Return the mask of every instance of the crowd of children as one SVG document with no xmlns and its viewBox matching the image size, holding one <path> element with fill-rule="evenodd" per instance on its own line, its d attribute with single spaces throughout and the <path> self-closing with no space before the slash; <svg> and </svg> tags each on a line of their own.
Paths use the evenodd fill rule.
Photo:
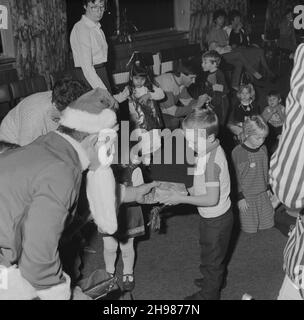
<svg viewBox="0 0 304 320">
<path fill-rule="evenodd" d="M 189 92 L 187 103 L 181 107 L 175 106 L 175 111 L 172 115 L 181 119 L 181 127 L 184 131 L 189 147 L 195 151 L 197 158 L 195 170 L 203 170 L 194 175 L 192 188 L 188 189 L 189 195 L 185 196 L 173 191 L 161 198 L 160 202 L 166 205 L 190 204 L 196 207 L 200 215 L 201 272 L 203 277 L 195 281 L 200 290 L 186 299 L 219 299 L 221 289 L 224 282 L 225 262 L 233 224 L 233 217 L 231 200 L 236 202 L 238 207 L 241 230 L 247 233 L 253 233 L 274 227 L 274 210 L 271 200 L 272 194 L 268 183 L 269 157 L 275 150 L 281 132 L 285 117 L 284 107 L 281 103 L 282 99 L 279 93 L 275 91 L 269 91 L 264 106 L 259 106 L 256 101 L 256 93 L 253 83 L 240 84 L 237 92 L 231 89 L 235 96 L 231 98 L 227 77 L 220 69 L 221 57 L 216 51 L 208 51 L 201 56 L 201 70 L 192 73 L 192 80 L 200 79 L 197 84 L 196 99 L 189 99 Z M 142 103 L 152 106 L 148 101 L 164 103 L 167 99 L 166 80 L 163 75 L 157 77 L 163 80 L 155 82 L 144 73 L 134 74 L 134 70 L 140 65 L 136 62 L 130 73 L 131 85 L 117 96 L 119 102 L 122 95 L 129 98 L 130 120 L 137 123 L 141 119 L 141 115 L 136 104 L 130 95 L 130 87 L 142 92 L 142 96 L 147 97 Z M 202 150 L 198 144 L 200 129 L 204 129 L 205 135 L 206 150 Z M 235 189 L 231 188 L 230 179 L 230 174 L 234 175 L 237 185 Z M 227 159 L 231 159 L 234 168 L 233 172 L 229 173 L 229 166 L 225 156 L 228 151 Z M 185 132 L 190 129 L 195 131 L 194 139 L 189 137 Z M 155 120 L 150 129 L 160 127 Z M 185 114 L 176 112 L 180 108 L 186 109 Z M 228 139 L 227 131 L 232 134 L 232 142 Z M 182 87 L 186 92 L 191 83 L 186 87 Z M 221 148 L 220 142 L 224 145 L 225 151 Z M 157 115 L 152 107 L 152 114 Z M 267 148 L 265 142 L 268 135 Z M 230 193 L 235 196 L 230 199 Z"/>
</svg>

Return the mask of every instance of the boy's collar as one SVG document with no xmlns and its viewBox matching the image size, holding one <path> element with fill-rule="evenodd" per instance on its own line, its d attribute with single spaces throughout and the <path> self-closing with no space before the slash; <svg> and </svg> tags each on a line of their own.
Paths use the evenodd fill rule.
<svg viewBox="0 0 304 320">
<path fill-rule="evenodd" d="M 197 152 L 195 152 L 195 156 L 198 157 L 202 157 L 208 154 L 218 147 L 220 144 L 219 140 L 217 138 L 213 143 L 206 148 L 206 153 L 202 154 L 197 154 Z"/>
<path fill-rule="evenodd" d="M 258 152 L 262 146 L 261 146 L 258 148 L 251 148 L 244 143 L 242 143 L 241 146 L 246 150 L 253 153 Z"/>
</svg>

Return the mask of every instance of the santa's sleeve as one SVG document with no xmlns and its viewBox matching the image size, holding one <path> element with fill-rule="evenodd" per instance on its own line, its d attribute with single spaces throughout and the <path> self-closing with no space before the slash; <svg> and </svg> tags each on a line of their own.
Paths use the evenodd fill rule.
<svg viewBox="0 0 304 320">
<path fill-rule="evenodd" d="M 21 256 L 18 265 L 22 275 L 36 290 L 40 299 L 51 299 L 66 300 L 70 298 L 70 280 L 63 272 L 58 250 L 59 241 L 61 237 L 70 208 L 76 200 L 77 194 L 75 187 L 75 181 L 71 178 L 75 174 L 65 165 L 57 164 L 46 168 L 35 181 L 33 188 L 35 191 L 30 204 L 26 212 L 23 220 L 18 225 L 22 231 L 22 242 L 18 244 L 22 249 Z M 17 229 L 16 241 L 18 241 L 18 231 Z"/>
</svg>

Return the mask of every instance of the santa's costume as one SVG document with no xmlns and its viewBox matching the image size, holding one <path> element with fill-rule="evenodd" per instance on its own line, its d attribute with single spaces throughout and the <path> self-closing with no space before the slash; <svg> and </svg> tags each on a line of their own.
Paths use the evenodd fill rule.
<svg viewBox="0 0 304 320">
<path fill-rule="evenodd" d="M 2 278 L 0 289 L 0 300 L 29 299 L 64 300 L 71 298 L 70 277 L 64 273 L 58 251 L 59 241 L 68 222 L 72 220 L 78 197 L 82 174 L 88 167 L 90 163 L 88 152 L 92 144 L 86 149 L 82 143 L 74 139 L 74 135 L 68 133 L 71 129 L 81 133 L 86 133 L 93 138 L 99 135 L 100 141 L 96 145 L 100 150 L 100 157 L 104 171 L 98 173 L 105 183 L 107 190 L 101 188 L 99 195 L 104 198 L 107 191 L 107 213 L 114 221 L 112 225 L 115 229 L 115 182 L 110 168 L 105 149 L 111 149 L 111 142 L 109 148 L 105 143 L 104 136 L 109 135 L 111 139 L 115 135 L 116 115 L 113 109 L 116 104 L 112 97 L 105 90 L 97 89 L 84 95 L 71 105 L 63 112 L 60 122 L 61 127 L 57 130 L 39 138 L 30 145 L 10 151 L 1 155 L 0 172 L 0 267 Z M 97 215 L 96 220 L 97 224 L 101 223 Z"/>
</svg>

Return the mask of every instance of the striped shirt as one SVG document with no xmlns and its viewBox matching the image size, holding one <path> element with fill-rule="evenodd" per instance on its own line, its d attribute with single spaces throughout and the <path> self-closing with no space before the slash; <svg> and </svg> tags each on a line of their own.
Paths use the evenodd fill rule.
<svg viewBox="0 0 304 320">
<path fill-rule="evenodd" d="M 289 238 L 284 251 L 284 264 L 283 268 L 287 275 L 292 281 L 299 291 L 304 300 L 304 225 L 303 216 L 302 219 L 299 215 L 296 225 L 292 231 Z"/>
<path fill-rule="evenodd" d="M 232 157 L 236 172 L 238 187 L 238 201 L 249 196 L 256 195 L 260 194 L 267 191 L 268 187 L 268 161 L 267 150 L 264 145 L 257 149 L 251 149 L 244 144 L 236 146 L 232 152 Z"/>
<path fill-rule="evenodd" d="M 273 191 L 281 202 L 288 207 L 292 209 L 300 209 L 304 208 L 304 44 L 302 44 L 296 49 L 294 67 L 292 73 L 290 85 L 291 89 L 286 102 L 286 119 L 283 128 L 282 135 L 280 139 L 278 148 L 272 157 L 270 165 L 270 181 Z"/>
</svg>

